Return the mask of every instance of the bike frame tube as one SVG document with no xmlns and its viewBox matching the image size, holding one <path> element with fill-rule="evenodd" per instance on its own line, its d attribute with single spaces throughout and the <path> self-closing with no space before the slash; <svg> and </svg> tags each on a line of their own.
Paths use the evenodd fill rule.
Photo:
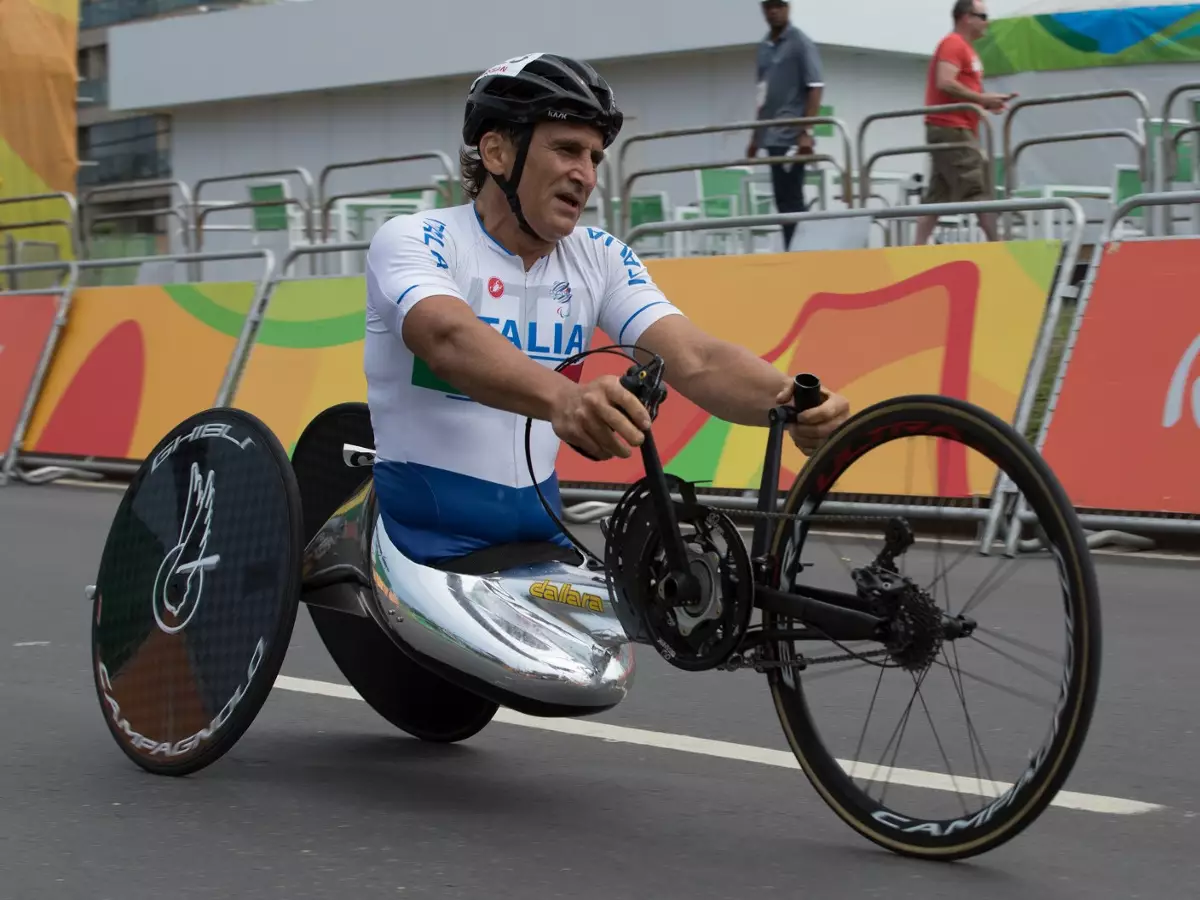
<svg viewBox="0 0 1200 900">
<path fill-rule="evenodd" d="M 0 485 L 6 484 L 15 469 L 26 432 L 63 328 L 66 323 L 73 293 L 78 283 L 79 265 L 78 261 L 60 261 L 56 262 L 0 267 L 0 272 L 64 270 L 67 274 L 65 282 L 57 288 L 26 291 L 0 292 L 0 303 L 6 293 L 25 296 L 36 294 L 58 295 L 59 299 L 53 324 L 41 352 L 32 378 L 2 461 L 0 469 Z"/>
</svg>

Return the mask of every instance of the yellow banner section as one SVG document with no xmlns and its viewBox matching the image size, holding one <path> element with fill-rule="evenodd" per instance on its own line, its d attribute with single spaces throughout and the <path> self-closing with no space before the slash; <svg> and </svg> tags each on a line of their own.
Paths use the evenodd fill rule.
<svg viewBox="0 0 1200 900">
<path fill-rule="evenodd" d="M 76 60 L 78 5 L 55 0 L 0 0 L 0 198 L 57 191 L 76 192 L 77 151 L 76 132 L 77 73 Z M 65 218 L 65 206 L 60 202 L 0 205 L 0 223 L 7 224 Z M 35 229 L 8 229 L 0 234 L 12 234 L 15 240 L 47 241 L 58 245 L 60 258 L 72 257 L 69 235 L 62 227 L 43 227 Z"/>
<path fill-rule="evenodd" d="M 663 260 L 648 264 L 658 285 L 702 329 L 748 348 L 786 373 L 812 372 L 828 387 L 848 397 L 855 411 L 898 394 L 935 393 L 966 399 L 1012 420 L 1031 357 L 1060 252 L 1059 242 L 1026 242 Z M 675 392 L 663 406 L 655 426 L 656 442 L 671 474 L 723 488 L 758 488 L 767 429 L 735 426 L 713 419 Z M 954 484 L 940 484 L 933 441 L 915 459 L 913 442 L 903 441 L 879 449 L 850 469 L 838 490 L 907 495 L 988 494 L 996 470 L 975 453 L 967 459 L 967 476 Z M 565 448 L 558 459 L 560 479 L 573 482 L 631 483 L 643 475 L 640 458 L 594 463 Z M 788 488 L 805 459 L 788 441 L 784 452 L 780 486 Z M 601 355 L 585 366 L 585 378 L 620 369 L 620 362 Z"/>
<path fill-rule="evenodd" d="M 827 386 L 846 395 L 856 410 L 901 394 L 936 393 L 970 400 L 1011 421 L 1032 355 L 1060 251 L 1057 241 L 651 261 L 656 283 L 702 328 L 748 348 L 785 372 L 815 372 Z M 250 283 L 80 289 L 34 415 L 25 449 L 47 453 L 140 459 L 179 419 L 212 403 L 256 291 Z M 275 288 L 231 403 L 261 417 L 289 449 L 315 415 L 331 405 L 366 398 L 363 358 L 365 284 L 361 277 L 284 282 Z M 757 488 L 766 428 L 734 427 L 713 418 L 672 391 L 655 424 L 655 436 L 668 470 L 686 479 L 734 489 Z M 959 466 L 953 483 L 942 483 L 932 446 L 917 460 L 910 447 L 884 447 L 851 469 L 840 489 L 883 494 L 987 494 L 995 469 L 977 456 Z M 641 478 L 640 458 L 595 464 L 564 448 L 557 469 L 562 481 L 620 484 Z M 804 460 L 790 444 L 785 448 L 781 485 L 787 487 Z M 601 355 L 586 364 L 585 378 L 624 369 L 620 361 Z M 596 333 L 592 346 L 612 343 L 606 335 Z"/>
<path fill-rule="evenodd" d="M 82 288 L 74 293 L 68 320 L 37 403 L 24 444 L 25 451 L 47 454 L 142 460 L 164 434 L 189 415 L 210 407 L 214 402 L 257 287 L 250 283 L 138 286 Z"/>
</svg>

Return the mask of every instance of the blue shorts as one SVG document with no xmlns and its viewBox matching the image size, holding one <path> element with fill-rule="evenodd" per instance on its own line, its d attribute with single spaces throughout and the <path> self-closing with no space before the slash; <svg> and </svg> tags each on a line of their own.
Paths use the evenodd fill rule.
<svg viewBox="0 0 1200 900">
<path fill-rule="evenodd" d="M 501 544 L 524 542 L 550 542 L 565 547 L 573 546 L 546 511 L 534 487 L 515 488 L 420 464 L 377 461 L 374 467 L 374 483 L 385 531 L 397 549 L 414 562 L 424 565 L 464 556 Z M 561 517 L 561 498 L 556 474 L 539 485 L 550 508 Z"/>
</svg>

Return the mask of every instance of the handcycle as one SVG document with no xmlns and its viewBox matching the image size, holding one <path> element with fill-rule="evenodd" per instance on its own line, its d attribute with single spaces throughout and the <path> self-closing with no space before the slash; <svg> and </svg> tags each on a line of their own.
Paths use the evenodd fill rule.
<svg viewBox="0 0 1200 900">
<path fill-rule="evenodd" d="M 508 544 L 428 567 L 409 560 L 389 541 L 373 492 L 374 439 L 365 403 L 341 403 L 315 416 L 288 455 L 272 431 L 247 411 L 218 407 L 190 416 L 166 434 L 138 469 L 113 518 L 95 584 L 86 589 L 93 606 L 92 669 L 104 720 L 124 754 L 151 773 L 180 776 L 199 771 L 227 753 L 254 720 L 279 674 L 301 601 L 335 664 L 370 707 L 398 729 L 424 741 L 452 743 L 477 735 L 502 706 L 534 717 L 589 716 L 613 709 L 633 684 L 635 645 L 649 646 L 674 669 L 691 672 L 752 671 L 765 675 L 776 714 L 799 766 L 827 805 L 860 835 L 896 853 L 934 860 L 967 858 L 1003 845 L 1040 816 L 1067 779 L 1084 743 L 1096 699 L 1101 658 L 1098 589 L 1082 529 L 1067 496 L 1039 454 L 1003 420 L 970 403 L 934 394 L 889 399 L 858 412 L 807 460 L 778 508 L 785 427 L 820 396 L 820 382 L 805 374 L 795 378 L 795 404 L 771 410 L 749 547 L 730 512 L 707 503 L 694 484 L 665 472 L 651 427 L 640 450 L 645 476 L 631 484 L 603 522 L 604 556 L 593 553 L 558 520 L 573 544 Z M 937 599 L 970 554 L 923 585 L 905 572 L 908 558 L 926 555 L 906 514 L 924 508 L 857 502 L 846 472 L 867 455 L 910 437 L 934 443 L 927 454 L 943 473 L 961 448 L 975 451 L 1025 497 L 1062 603 L 1066 658 L 1062 671 L 1047 677 L 1031 639 L 1045 630 L 1044 608 L 1028 609 L 1025 583 L 1007 623 L 990 631 L 978 621 L 979 593 L 955 612 Z M 1010 781 L 997 781 L 979 733 L 1015 735 L 1026 719 L 1007 713 L 1001 728 L 979 729 L 967 710 L 967 681 L 992 685 L 1009 700 L 1027 693 L 958 665 L 959 647 L 975 641 L 1036 671 L 1058 691 L 1041 742 Z M 828 672 L 867 674 L 873 712 L 886 672 L 914 684 L 878 764 L 859 762 L 867 725 L 850 760 L 838 758 L 828 745 L 845 730 L 837 716 L 861 699 L 855 691 L 834 701 L 835 724 L 819 728 L 812 692 Z M 950 673 L 950 705 L 961 701 L 976 778 L 940 777 L 894 765 L 913 713 L 935 723 L 921 685 L 941 670 Z M 617 352 L 632 363 L 621 380 L 655 418 L 665 397 L 663 360 L 644 362 L 620 347 L 586 351 L 559 368 L 599 351 Z M 853 591 L 820 586 L 807 576 L 821 565 L 809 559 L 841 534 L 865 562 L 847 568 Z M 889 788 L 907 805 L 924 788 L 947 793 L 954 789 L 964 810 L 922 816 L 885 799 Z M 958 504 L 947 519 L 961 523 L 980 510 Z M 798 648 L 829 643 L 837 652 L 817 657 Z M 935 729 L 939 756 L 953 766 Z"/>
</svg>

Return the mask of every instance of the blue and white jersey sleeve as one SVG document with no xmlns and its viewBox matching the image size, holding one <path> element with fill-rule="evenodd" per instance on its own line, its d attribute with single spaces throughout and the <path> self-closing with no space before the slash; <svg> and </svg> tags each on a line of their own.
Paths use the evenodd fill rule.
<svg viewBox="0 0 1200 900">
<path fill-rule="evenodd" d="M 592 238 L 592 249 L 597 257 L 594 262 L 603 279 L 603 293 L 599 301 L 598 325 L 615 343 L 634 344 L 650 325 L 667 316 L 683 314 L 671 303 L 654 282 L 648 270 L 631 248 L 605 232 L 589 228 L 588 233 Z"/>
<path fill-rule="evenodd" d="M 382 322 L 399 337 L 405 316 L 416 304 L 430 296 L 446 295 L 466 301 L 454 276 L 456 250 L 453 236 L 444 222 L 435 215 L 414 215 L 393 218 L 384 224 L 375 234 L 367 254 L 366 275 L 368 298 L 368 317 Z"/>
</svg>

